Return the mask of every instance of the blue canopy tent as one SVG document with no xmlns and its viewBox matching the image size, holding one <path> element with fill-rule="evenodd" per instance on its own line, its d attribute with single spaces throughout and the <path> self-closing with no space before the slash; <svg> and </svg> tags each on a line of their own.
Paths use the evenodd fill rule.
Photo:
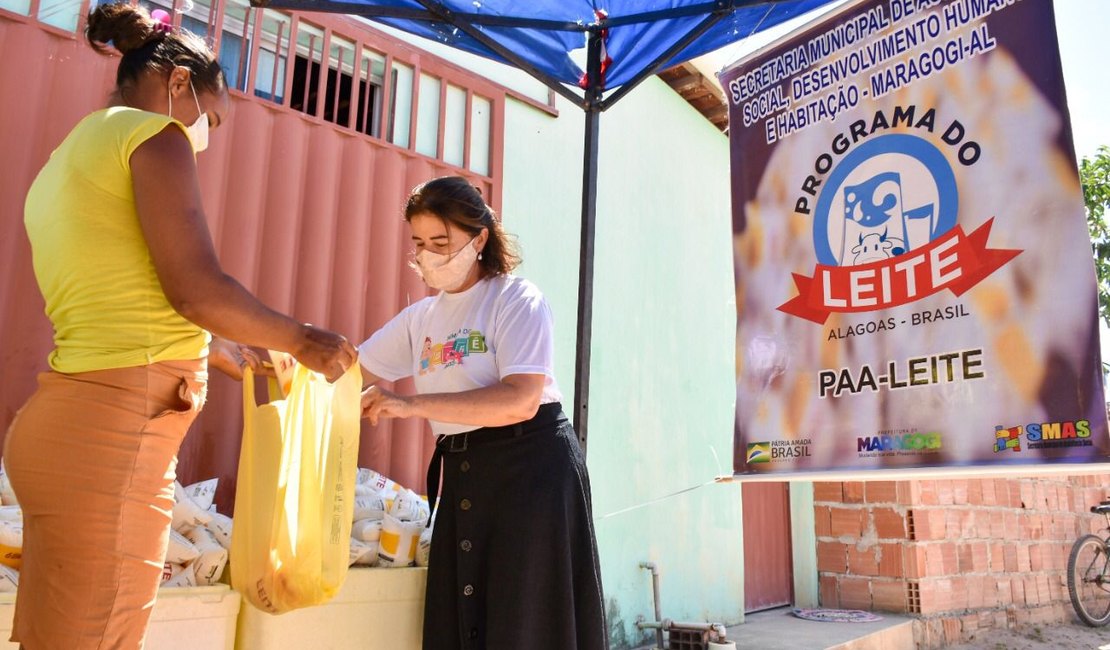
<svg viewBox="0 0 1110 650">
<path fill-rule="evenodd" d="M 585 123 L 575 394 L 572 416 L 583 450 L 587 440 L 594 246 L 597 187 L 599 116 L 646 78 L 666 68 L 720 48 L 837 0 L 530 0 L 523 2 L 504 0 L 251 0 L 252 6 L 358 15 L 466 51 L 520 68 L 584 109 Z M 570 54 L 584 48 L 586 54 L 584 71 Z"/>
</svg>

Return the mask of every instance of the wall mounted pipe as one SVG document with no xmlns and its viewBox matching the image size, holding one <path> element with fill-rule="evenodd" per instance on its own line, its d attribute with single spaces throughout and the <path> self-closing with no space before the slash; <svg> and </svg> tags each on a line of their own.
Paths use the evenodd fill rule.
<svg viewBox="0 0 1110 650">
<path fill-rule="evenodd" d="M 652 579 L 653 605 L 655 621 L 663 621 L 661 609 L 659 579 L 659 572 L 656 564 L 652 562 L 641 562 L 639 566 L 643 569 L 650 571 Z M 663 628 L 659 627 L 656 632 L 657 642 L 657 648 L 664 648 L 663 641 Z"/>
</svg>

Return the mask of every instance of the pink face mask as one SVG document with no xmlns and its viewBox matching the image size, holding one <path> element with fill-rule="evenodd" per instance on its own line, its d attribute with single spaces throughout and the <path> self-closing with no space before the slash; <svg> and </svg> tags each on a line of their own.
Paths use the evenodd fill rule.
<svg viewBox="0 0 1110 650">
<path fill-rule="evenodd" d="M 475 237 L 456 252 L 448 254 L 436 253 L 426 249 L 421 251 L 416 255 L 414 268 L 423 279 L 427 285 L 435 289 L 446 291 L 453 291 L 462 285 L 469 275 L 472 267 L 477 260 L 478 253 L 473 244 Z"/>
</svg>

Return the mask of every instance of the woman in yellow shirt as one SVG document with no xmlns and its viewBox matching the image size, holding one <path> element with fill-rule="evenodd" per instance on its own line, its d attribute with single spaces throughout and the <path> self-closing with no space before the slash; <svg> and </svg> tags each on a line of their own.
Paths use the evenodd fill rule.
<svg viewBox="0 0 1110 650">
<path fill-rule="evenodd" d="M 198 188 L 195 154 L 207 146 L 208 130 L 223 124 L 230 106 L 224 75 L 213 52 L 198 38 L 127 4 L 105 4 L 89 13 L 87 40 L 102 54 L 110 42 L 121 54 L 111 106 L 85 117 L 55 150 L 28 192 L 24 216 L 36 275 L 56 337 L 48 372 L 40 376 L 39 388 L 16 417 L 5 441 L 4 460 L 24 515 L 23 562 L 12 638 L 28 649 L 141 648 L 160 577 L 169 535 L 177 451 L 186 431 L 205 401 L 210 334 L 265 348 L 291 352 L 307 366 L 335 380 L 355 359 L 355 350 L 341 335 L 297 322 L 266 307 L 220 268 L 206 223 Z"/>
</svg>

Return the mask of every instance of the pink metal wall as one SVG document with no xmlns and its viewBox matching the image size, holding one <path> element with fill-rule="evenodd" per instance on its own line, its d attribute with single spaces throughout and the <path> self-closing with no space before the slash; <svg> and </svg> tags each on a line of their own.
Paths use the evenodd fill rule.
<svg viewBox="0 0 1110 650">
<path fill-rule="evenodd" d="M 234 91 L 230 121 L 214 133 L 210 149 L 199 156 L 202 188 L 211 230 L 224 268 L 272 307 L 361 341 L 411 301 L 426 296 L 424 284 L 406 266 L 410 246 L 400 207 L 411 187 L 438 174 L 465 173 L 499 207 L 505 90 L 446 63 L 340 17 L 331 22 L 350 36 L 370 40 L 408 64 L 492 100 L 491 176 L 476 175 L 312 116 Z M 82 116 L 103 106 L 114 79 L 116 59 L 96 55 L 73 35 L 0 10 L 0 166 L 0 432 L 6 431 L 18 408 L 34 390 L 36 374 L 45 370 L 52 334 L 34 278 L 21 216 L 25 192 L 51 151 Z M 221 511 L 228 512 L 233 498 L 241 429 L 240 386 L 214 371 L 208 404 L 182 447 L 178 474 L 183 482 L 218 476 L 222 482 L 217 499 Z M 411 487 L 421 488 L 433 439 L 422 421 L 387 421 L 375 428 L 363 423 L 359 466 L 374 468 Z"/>
</svg>

